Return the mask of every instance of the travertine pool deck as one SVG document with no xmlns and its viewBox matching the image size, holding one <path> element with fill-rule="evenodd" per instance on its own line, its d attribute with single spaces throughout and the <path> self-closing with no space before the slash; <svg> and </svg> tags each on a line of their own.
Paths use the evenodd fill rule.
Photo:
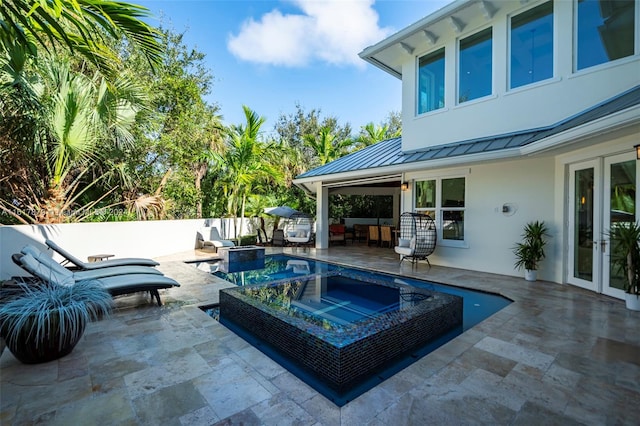
<svg viewBox="0 0 640 426">
<path fill-rule="evenodd" d="M 231 285 L 181 261 L 211 254 L 190 252 L 160 259 L 160 269 L 181 283 L 181 287 L 160 292 L 165 305 L 157 308 L 143 294 L 117 298 L 115 312 L 108 318 L 89 325 L 82 340 L 69 356 L 46 364 L 22 365 L 6 349 L 0 358 L 0 425 L 208 425 L 215 424 L 274 425 L 446 425 L 469 424 L 511 425 L 574 424 L 599 425 L 638 425 L 640 416 L 640 313 L 626 310 L 624 302 L 573 287 L 544 282 L 528 283 L 524 279 L 421 264 L 414 270 L 408 262 L 400 266 L 392 250 L 349 245 L 324 250 L 285 248 L 284 252 L 326 260 L 340 259 L 341 263 L 499 293 L 511 299 L 514 303 L 343 407 L 338 407 L 201 311 L 198 306 L 218 302 L 218 290 Z M 275 253 L 284 249 L 267 249 Z"/>
</svg>

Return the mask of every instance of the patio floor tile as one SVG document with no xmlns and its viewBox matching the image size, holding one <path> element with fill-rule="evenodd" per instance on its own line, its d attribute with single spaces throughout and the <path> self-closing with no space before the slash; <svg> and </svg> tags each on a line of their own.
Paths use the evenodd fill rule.
<svg viewBox="0 0 640 426">
<path fill-rule="evenodd" d="M 218 291 L 232 285 L 183 262 L 197 257 L 194 251 L 159 259 L 161 271 L 182 283 L 180 288 L 161 291 L 164 307 L 155 306 L 145 294 L 117 297 L 114 314 L 88 326 L 83 338 L 69 356 L 41 365 L 23 365 L 6 349 L 0 358 L 0 424 L 5 425 L 45 424 L 190 425 L 388 425 L 461 424 L 522 425 L 538 424 L 635 425 L 640 417 L 640 405 L 627 402 L 640 400 L 640 313 L 625 310 L 624 302 L 577 288 L 545 282 L 527 283 L 522 278 L 495 275 L 452 268 L 400 265 L 393 250 L 352 245 L 320 250 L 305 248 L 267 248 L 268 252 L 285 252 L 299 256 L 327 260 L 377 271 L 400 274 L 452 285 L 461 283 L 470 288 L 498 292 L 514 303 L 340 408 L 198 308 L 219 302 Z"/>
</svg>

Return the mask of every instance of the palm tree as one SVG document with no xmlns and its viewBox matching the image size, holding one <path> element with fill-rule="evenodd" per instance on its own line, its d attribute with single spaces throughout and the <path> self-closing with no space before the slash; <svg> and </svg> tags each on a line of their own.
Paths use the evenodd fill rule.
<svg viewBox="0 0 640 426">
<path fill-rule="evenodd" d="M 283 183 L 286 188 L 290 188 L 295 177 L 305 172 L 308 168 L 308 159 L 300 149 L 291 145 L 288 141 L 282 140 L 281 142 L 276 144 L 274 148 L 276 149 L 279 157 L 277 164 L 281 169 L 283 176 Z"/>
<path fill-rule="evenodd" d="M 160 33 L 141 19 L 149 16 L 149 10 L 144 7 L 117 1 L 101 0 L 2 0 L 0 5 L 0 50 L 7 52 L 12 51 L 15 46 L 23 46 L 31 56 L 37 56 L 38 46 L 46 51 L 62 46 L 73 52 L 78 52 L 101 70 L 113 75 L 119 60 L 117 53 L 105 40 L 109 38 L 119 39 L 122 35 L 139 47 L 152 67 L 159 65 L 163 53 L 159 41 Z"/>
<path fill-rule="evenodd" d="M 283 177 L 281 171 L 275 166 L 276 162 L 273 154 L 276 152 L 274 144 L 265 144 L 259 140 L 260 127 L 265 123 L 265 118 L 260 116 L 248 107 L 243 106 L 246 121 L 244 125 L 234 126 L 230 131 L 230 137 L 226 151 L 222 155 L 213 153 L 222 169 L 224 191 L 228 201 L 227 211 L 236 218 L 239 208 L 241 221 L 239 229 L 242 229 L 247 197 L 260 182 L 279 180 Z"/>
<path fill-rule="evenodd" d="M 342 140 L 336 140 L 329 127 L 322 127 L 317 135 L 313 134 L 308 134 L 304 136 L 304 144 L 313 150 L 320 165 L 325 164 L 341 157 L 349 153 L 349 149 L 352 145 L 352 141 L 348 139 Z"/>
<path fill-rule="evenodd" d="M 381 141 L 398 137 L 402 134 L 400 129 L 393 133 L 389 133 L 389 125 L 377 126 L 371 122 L 361 127 L 361 132 L 356 141 L 359 148 L 365 147 Z"/>
<path fill-rule="evenodd" d="M 129 130 L 135 121 L 136 114 L 146 102 L 141 90 L 128 75 L 121 75 L 110 84 L 98 73 L 91 77 L 71 71 L 69 61 L 43 58 L 39 60 L 33 83 L 29 86 L 36 97 L 39 108 L 38 133 L 33 149 L 45 164 L 40 177 L 42 188 L 32 188 L 30 200 L 19 202 L 21 222 L 58 223 L 80 218 L 87 214 L 86 205 L 84 211 L 71 209 L 81 195 L 96 183 L 99 178 L 87 183 L 84 178 L 99 158 L 102 144 L 113 144 L 126 146 L 134 140 Z M 4 206 L 0 205 L 0 209 L 13 212 L 17 200 L 2 200 Z M 109 191 L 90 204 L 91 207 L 102 201 Z M 4 91 L 0 99 L 6 99 Z M 27 210 L 33 210 L 36 214 L 30 214 Z"/>
</svg>

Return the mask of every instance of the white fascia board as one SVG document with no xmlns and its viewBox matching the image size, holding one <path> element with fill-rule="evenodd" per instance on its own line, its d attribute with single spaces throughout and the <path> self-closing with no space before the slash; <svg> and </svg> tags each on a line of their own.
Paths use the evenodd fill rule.
<svg viewBox="0 0 640 426">
<path fill-rule="evenodd" d="M 402 78 L 402 73 L 397 71 L 392 67 L 382 62 L 375 58 L 367 56 L 362 58 L 363 59 L 371 64 L 393 76 L 401 80 Z"/>
<path fill-rule="evenodd" d="M 588 137 L 596 136 L 636 124 L 640 122 L 640 105 L 636 105 L 625 110 L 615 113 L 609 115 L 563 132 L 532 143 L 521 148 L 522 155 L 532 155 L 556 148 L 560 145 Z"/>
</svg>

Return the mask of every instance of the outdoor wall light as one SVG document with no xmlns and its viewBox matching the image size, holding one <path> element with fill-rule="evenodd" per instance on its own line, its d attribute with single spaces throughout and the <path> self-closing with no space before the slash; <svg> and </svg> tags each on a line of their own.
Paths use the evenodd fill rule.
<svg viewBox="0 0 640 426">
<path fill-rule="evenodd" d="M 634 148 L 636 152 L 637 161 L 638 160 L 640 160 L 640 143 L 639 145 L 635 145 Z"/>
<path fill-rule="evenodd" d="M 400 187 L 402 191 L 407 191 L 409 188 L 409 183 L 407 182 L 402 182 Z"/>
</svg>

